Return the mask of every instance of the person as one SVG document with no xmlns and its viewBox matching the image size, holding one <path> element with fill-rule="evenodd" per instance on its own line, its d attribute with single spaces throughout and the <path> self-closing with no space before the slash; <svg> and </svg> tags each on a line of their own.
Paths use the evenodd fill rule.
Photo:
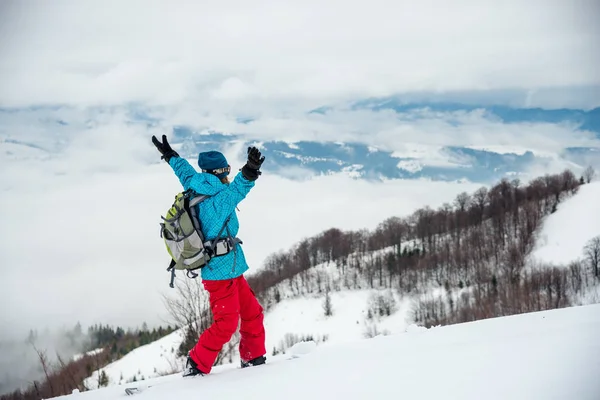
<svg viewBox="0 0 600 400">
<path fill-rule="evenodd" d="M 242 367 L 261 365 L 266 362 L 265 334 L 263 309 L 243 274 L 249 269 L 240 242 L 227 254 L 213 257 L 201 270 L 202 282 L 209 295 L 209 302 L 213 317 L 213 324 L 201 334 L 196 345 L 189 351 L 184 376 L 193 376 L 209 374 L 216 359 L 223 346 L 230 340 L 240 324 L 240 336 L 239 351 Z M 231 182 L 228 177 L 231 168 L 223 154 L 217 151 L 200 152 L 198 156 L 198 165 L 202 172 L 198 173 L 188 162 L 172 149 L 165 134 L 160 142 L 154 135 L 152 140 L 164 159 L 171 167 L 185 190 L 191 189 L 198 194 L 211 196 L 197 205 L 202 232 L 207 240 L 214 240 L 220 231 L 224 233 L 219 238 L 234 238 L 238 232 L 239 222 L 236 212 L 236 207 L 248 194 L 261 174 L 260 169 L 265 158 L 256 147 L 249 147 L 247 153 L 247 161 Z"/>
</svg>

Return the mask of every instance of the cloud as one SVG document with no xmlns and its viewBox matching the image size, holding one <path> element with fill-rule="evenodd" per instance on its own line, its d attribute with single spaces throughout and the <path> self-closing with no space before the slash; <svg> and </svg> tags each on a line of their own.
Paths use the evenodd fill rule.
<svg viewBox="0 0 600 400">
<path fill-rule="evenodd" d="M 225 1 L 211 4 L 187 1 L 22 2 L 6 1 L 0 5 L 0 107 L 11 107 L 0 119 L 0 208 L 1 212 L 0 241 L 0 302 L 17 306 L 0 311 L 0 325 L 24 331 L 33 326 L 107 322 L 132 326 L 165 318 L 159 294 L 168 292 L 167 256 L 158 234 L 158 222 L 180 187 L 169 168 L 160 161 L 148 138 L 153 134 L 169 133 L 174 125 L 238 134 L 253 140 L 281 140 L 356 141 L 399 154 L 418 154 L 432 162 L 441 162 L 439 148 L 446 145 L 518 147 L 553 154 L 566 146 L 598 146 L 598 140 L 570 125 L 500 123 L 481 111 L 444 113 L 420 110 L 404 114 L 335 108 L 324 115 L 306 114 L 306 110 L 351 99 L 405 92 L 413 100 L 422 96 L 495 100 L 499 93 L 506 103 L 518 98 L 531 104 L 593 104 L 598 101 L 598 29 L 593 17 L 598 5 L 591 1 L 575 3 L 530 1 L 484 2 L 387 1 L 260 2 Z M 420 181 L 363 182 L 339 174 L 297 181 L 265 173 L 253 193 L 240 206 L 241 232 L 251 265 L 257 269 L 266 256 L 331 226 L 347 229 L 371 228 L 388 216 L 405 214 L 423 205 L 451 200 L 456 193 L 479 185 Z M 243 151 L 239 142 L 224 150 L 234 169 L 242 165 Z M 152 123 L 141 122 L 131 115 L 132 104 L 150 115 Z M 286 170 L 287 174 L 306 176 L 304 170 Z M 50 108 L 29 108 L 39 104 L 51 104 Z M 588 95 L 564 97 L 582 91 Z M 240 116 L 254 121 L 238 123 Z"/>
<path fill-rule="evenodd" d="M 23 334 L 30 328 L 57 327 L 81 321 L 84 326 L 97 322 L 134 326 L 146 321 L 151 324 L 167 320 L 160 294 L 169 294 L 167 267 L 168 257 L 158 233 L 160 219 L 181 187 L 170 168 L 162 162 L 149 140 L 152 129 L 126 123 L 113 113 L 104 120 L 68 139 L 68 146 L 42 159 L 36 152 L 32 157 L 4 159 L 0 180 L 2 220 L 0 236 L 8 239 L 0 242 L 1 261 L 0 302 L 19 306 L 4 307 L 0 313 L 0 325 Z M 390 181 L 375 183 L 354 180 L 340 174 L 296 181 L 265 172 L 254 190 L 240 206 L 241 236 L 245 243 L 245 251 L 253 270 L 257 270 L 268 255 L 291 246 L 300 239 L 334 226 L 344 229 L 372 228 L 387 217 L 406 214 L 426 203 L 449 201 L 460 191 L 473 189 L 479 185 L 420 181 Z M 242 164 L 243 146 L 238 142 L 226 149 L 225 153 L 235 172 Z"/>
<path fill-rule="evenodd" d="M 243 134 L 255 139 L 266 140 L 354 142 L 362 143 L 392 152 L 399 157 L 429 157 L 433 159 L 440 159 L 439 152 L 443 146 L 458 146 L 520 153 L 531 151 L 538 155 L 555 155 L 567 147 L 600 147 L 600 141 L 593 132 L 578 130 L 577 124 L 566 122 L 561 124 L 540 122 L 505 123 L 482 109 L 470 111 L 437 112 L 424 108 L 401 113 L 390 110 L 375 111 L 369 110 L 334 109 L 324 114 L 298 114 L 264 117 L 245 124 L 215 118 L 211 126 L 218 130 Z"/>
<path fill-rule="evenodd" d="M 28 2 L 3 2 L 0 23 L 0 105 L 9 106 L 62 103 L 95 105 L 140 102 L 162 105 L 177 105 L 192 101 L 200 109 L 216 101 L 268 101 L 272 103 L 300 98 L 321 103 L 326 99 L 387 95 L 402 92 L 437 92 L 502 89 L 542 90 L 546 88 L 583 87 L 600 84 L 597 70 L 599 29 L 593 17 L 598 12 L 598 3 L 591 0 L 573 3 L 557 1 L 460 1 L 449 3 L 442 1 L 308 1 L 274 2 L 267 0 L 249 3 L 237 0 L 211 3 L 182 1 Z"/>
<path fill-rule="evenodd" d="M 14 160 L 41 157 L 55 159 L 53 163 L 44 166 L 46 172 L 61 175 L 84 175 L 110 171 L 117 172 L 140 168 L 154 161 L 155 151 L 148 139 L 153 135 L 169 134 L 174 126 L 191 126 L 197 132 L 207 131 L 231 133 L 237 138 L 229 151 L 232 157 L 244 157 L 243 141 L 254 141 L 260 146 L 269 141 L 302 141 L 359 143 L 393 153 L 394 157 L 415 159 L 420 165 L 443 166 L 468 163 L 468 160 L 453 160 L 444 147 L 453 146 L 507 153 L 522 154 L 529 151 L 540 157 L 558 159 L 567 147 L 600 148 L 600 140 L 594 132 L 580 130 L 577 123 L 518 122 L 506 123 L 484 109 L 449 111 L 436 111 L 426 108 L 397 112 L 387 109 L 376 111 L 367 109 L 333 108 L 323 114 L 284 110 L 271 112 L 265 115 L 255 115 L 251 121 L 241 123 L 236 114 L 194 113 L 190 104 L 177 109 L 161 107 L 143 109 L 144 119 L 140 120 L 130 108 L 119 107 L 101 108 L 69 108 L 25 110 L 0 114 L 0 164 L 9 167 Z M 32 168 L 26 164 L 19 171 L 18 175 L 7 173 L 4 182 L 6 186 L 9 181 L 28 180 L 27 173 Z M 285 176 L 306 176 L 307 171 L 285 171 L 276 171 Z M 588 165 L 582 158 L 580 165 Z"/>
<path fill-rule="evenodd" d="M 21 333 L 33 327 L 70 325 L 79 320 L 85 325 L 98 322 L 136 326 L 143 322 L 158 323 L 167 320 L 160 295 L 168 292 L 167 255 L 158 233 L 158 222 L 180 189 L 179 183 L 150 142 L 150 135 L 164 133 L 176 121 L 168 119 L 149 126 L 143 121 L 133 121 L 127 110 L 116 108 L 98 110 L 60 108 L 53 110 L 42 109 L 10 113 L 0 124 L 0 132 L 49 150 L 25 147 L 14 143 L 0 143 L 0 210 L 1 215 L 0 236 L 7 239 L 0 242 L 0 302 L 19 306 L 5 307 L 0 314 L 0 324 Z M 264 174 L 251 194 L 240 204 L 241 236 L 251 268 L 256 271 L 269 254 L 288 248 L 299 240 L 331 227 L 346 229 L 371 229 L 390 216 L 407 214 L 424 205 L 435 206 L 453 199 L 458 192 L 475 190 L 480 184 L 392 180 L 377 183 L 353 179 L 343 174 L 310 178 L 302 168 L 271 172 L 267 160 Z M 518 145 L 549 151 L 568 144 L 597 144 L 588 133 L 575 131 L 573 127 L 547 124 L 504 124 L 479 112 L 433 113 L 425 109 L 401 116 L 389 111 L 335 110 L 330 113 L 260 119 L 247 125 L 229 121 L 232 129 L 246 128 L 241 137 L 256 140 L 289 139 L 350 141 L 356 140 L 405 156 L 416 156 L 434 163 L 444 163 L 443 154 L 433 151 L 442 144 L 493 144 Z M 224 151 L 235 172 L 244 162 L 243 139 L 231 143 Z M 541 173 L 567 166 L 564 161 L 537 163 L 531 173 Z M 226 119 L 207 117 L 207 125 L 218 127 Z"/>
</svg>

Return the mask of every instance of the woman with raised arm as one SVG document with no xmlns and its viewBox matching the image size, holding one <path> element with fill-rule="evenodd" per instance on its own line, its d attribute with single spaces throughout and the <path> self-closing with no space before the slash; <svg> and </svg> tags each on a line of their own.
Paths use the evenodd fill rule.
<svg viewBox="0 0 600 400">
<path fill-rule="evenodd" d="M 239 240 L 227 254 L 214 257 L 200 270 L 204 288 L 208 291 L 211 310 L 213 315 L 213 324 L 203 332 L 194 348 L 189 352 L 184 377 L 209 374 L 219 353 L 235 332 L 241 319 L 239 349 L 242 367 L 260 365 L 266 362 L 265 336 L 263 309 L 243 274 L 249 269 Z M 236 237 L 239 227 L 239 223 L 236 213 L 236 207 L 246 196 L 254 186 L 257 179 L 261 174 L 260 168 L 265 159 L 256 147 L 249 147 L 247 162 L 230 183 L 228 178 L 231 168 L 223 154 L 217 151 L 200 152 L 198 156 L 198 164 L 202 172 L 198 172 L 168 144 L 166 135 L 162 135 L 162 143 L 153 135 L 152 140 L 164 159 L 172 168 L 185 190 L 190 189 L 200 195 L 210 196 L 196 206 L 204 237 L 212 241 Z M 223 232 L 221 237 L 217 238 L 218 232 Z"/>
</svg>

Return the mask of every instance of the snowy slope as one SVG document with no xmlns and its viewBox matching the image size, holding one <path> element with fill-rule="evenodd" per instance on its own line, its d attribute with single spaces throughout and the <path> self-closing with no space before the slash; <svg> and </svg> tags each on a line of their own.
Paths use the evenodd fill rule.
<svg viewBox="0 0 600 400">
<path fill-rule="evenodd" d="M 182 341 L 182 330 L 178 330 L 162 338 L 147 345 L 141 346 L 135 349 L 122 358 L 110 364 L 101 370 L 105 372 L 109 380 L 109 385 L 131 382 L 134 378 L 138 381 L 150 377 L 154 377 L 181 370 L 183 366 L 182 360 L 178 359 L 176 355 L 178 347 Z M 95 371 L 85 382 L 86 387 L 93 389 L 98 388 L 98 381 L 99 371 Z"/>
<path fill-rule="evenodd" d="M 600 182 L 594 182 L 580 186 L 578 193 L 558 206 L 557 211 L 546 218 L 539 233 L 535 248 L 531 255 L 534 260 L 557 264 L 571 262 L 581 257 L 586 242 L 596 236 L 600 235 Z"/>
<path fill-rule="evenodd" d="M 596 339 L 600 328 L 600 305 L 590 305 L 479 321 L 429 329 L 410 329 L 404 333 L 327 346 L 318 346 L 311 352 L 296 359 L 286 360 L 286 356 L 270 357 L 267 365 L 244 370 L 228 365 L 217 367 L 210 376 L 184 379 L 177 374 L 148 381 L 155 386 L 135 395 L 141 400 L 158 400 L 175 398 L 230 399 L 292 400 L 297 399 L 400 399 L 527 399 L 562 399 L 595 400 L 600 398 L 600 387 L 597 376 L 600 365 L 600 342 Z M 107 400 L 124 398 L 124 386 L 113 387 L 61 397 L 66 400 Z"/>
<path fill-rule="evenodd" d="M 410 301 L 406 299 L 400 299 L 396 296 L 398 305 L 394 313 L 389 316 L 367 320 L 369 297 L 372 293 L 379 293 L 379 290 L 359 290 L 351 291 L 331 292 L 332 316 L 325 316 L 323 305 L 324 296 L 306 296 L 298 298 L 284 300 L 272 307 L 265 315 L 265 329 L 267 333 L 267 349 L 270 353 L 275 346 L 278 350 L 287 333 L 302 336 L 312 335 L 315 341 L 321 341 L 325 344 L 351 342 L 362 338 L 376 327 L 377 331 L 381 333 L 399 333 L 404 331 L 410 323 Z"/>
<path fill-rule="evenodd" d="M 409 324 L 410 300 L 400 299 L 396 294 L 397 308 L 390 316 L 378 317 L 368 320 L 366 318 L 370 296 L 378 290 L 355 290 L 330 293 L 333 315 L 325 317 L 322 296 L 308 296 L 283 300 L 272 308 L 265 314 L 266 344 L 268 355 L 272 354 L 275 347 L 280 353 L 294 344 L 286 340 L 286 336 L 293 335 L 299 338 L 311 337 L 321 345 L 352 342 L 358 340 L 376 332 L 389 334 L 403 332 Z M 109 385 L 128 383 L 134 379 L 138 381 L 163 375 L 169 372 L 182 370 L 185 360 L 176 356 L 177 350 L 182 340 L 182 331 L 178 330 L 150 344 L 137 348 L 119 360 L 110 364 L 101 370 L 105 372 L 109 380 Z M 98 379 L 100 371 L 96 371 L 85 381 L 86 387 L 93 389 L 98 388 Z M 233 361 L 238 362 L 239 356 L 236 351 Z"/>
<path fill-rule="evenodd" d="M 320 347 L 353 342 L 377 333 L 396 334 L 403 332 L 412 322 L 411 306 L 415 297 L 401 297 L 394 292 L 396 306 L 392 315 L 368 319 L 367 315 L 370 296 L 381 291 L 375 290 L 346 290 L 331 292 L 333 315 L 325 317 L 323 307 L 324 295 L 304 293 L 298 297 L 291 293 L 287 281 L 277 286 L 283 300 L 268 309 L 265 315 L 265 326 L 267 334 L 267 351 L 270 356 L 275 348 L 280 353 L 300 338 L 310 337 L 317 341 Z M 582 186 L 577 194 L 560 205 L 558 211 L 547 218 L 543 225 L 535 255 L 547 261 L 555 259 L 559 262 L 569 261 L 581 257 L 581 252 L 586 240 L 600 232 L 600 208 L 592 206 L 600 199 L 600 182 Z M 104 370 L 107 374 L 111 385 L 144 379 L 153 378 L 170 371 L 181 369 L 184 360 L 174 357 L 181 340 L 181 332 L 178 331 L 156 342 L 135 350 L 120 360 L 107 366 Z M 340 270 L 326 263 L 312 269 L 312 274 L 321 274 L 322 282 L 340 279 Z M 600 298 L 599 289 L 591 290 L 577 304 L 597 303 Z M 98 371 L 85 383 L 91 388 L 97 388 Z M 435 297 L 444 293 L 441 288 L 432 288 L 428 296 Z M 391 248 L 379 250 L 383 252 L 391 251 Z M 567 229 L 573 223 L 574 229 Z M 234 362 L 238 360 L 235 353 Z"/>
</svg>

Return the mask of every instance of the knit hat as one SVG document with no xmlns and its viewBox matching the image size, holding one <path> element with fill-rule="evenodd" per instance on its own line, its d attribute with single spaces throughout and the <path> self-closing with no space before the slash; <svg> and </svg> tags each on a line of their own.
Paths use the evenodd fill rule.
<svg viewBox="0 0 600 400">
<path fill-rule="evenodd" d="M 198 158 L 198 164 L 202 171 L 210 173 L 216 176 L 221 179 L 228 175 L 230 171 L 230 167 L 225 157 L 221 152 L 216 151 L 200 152 Z"/>
</svg>

